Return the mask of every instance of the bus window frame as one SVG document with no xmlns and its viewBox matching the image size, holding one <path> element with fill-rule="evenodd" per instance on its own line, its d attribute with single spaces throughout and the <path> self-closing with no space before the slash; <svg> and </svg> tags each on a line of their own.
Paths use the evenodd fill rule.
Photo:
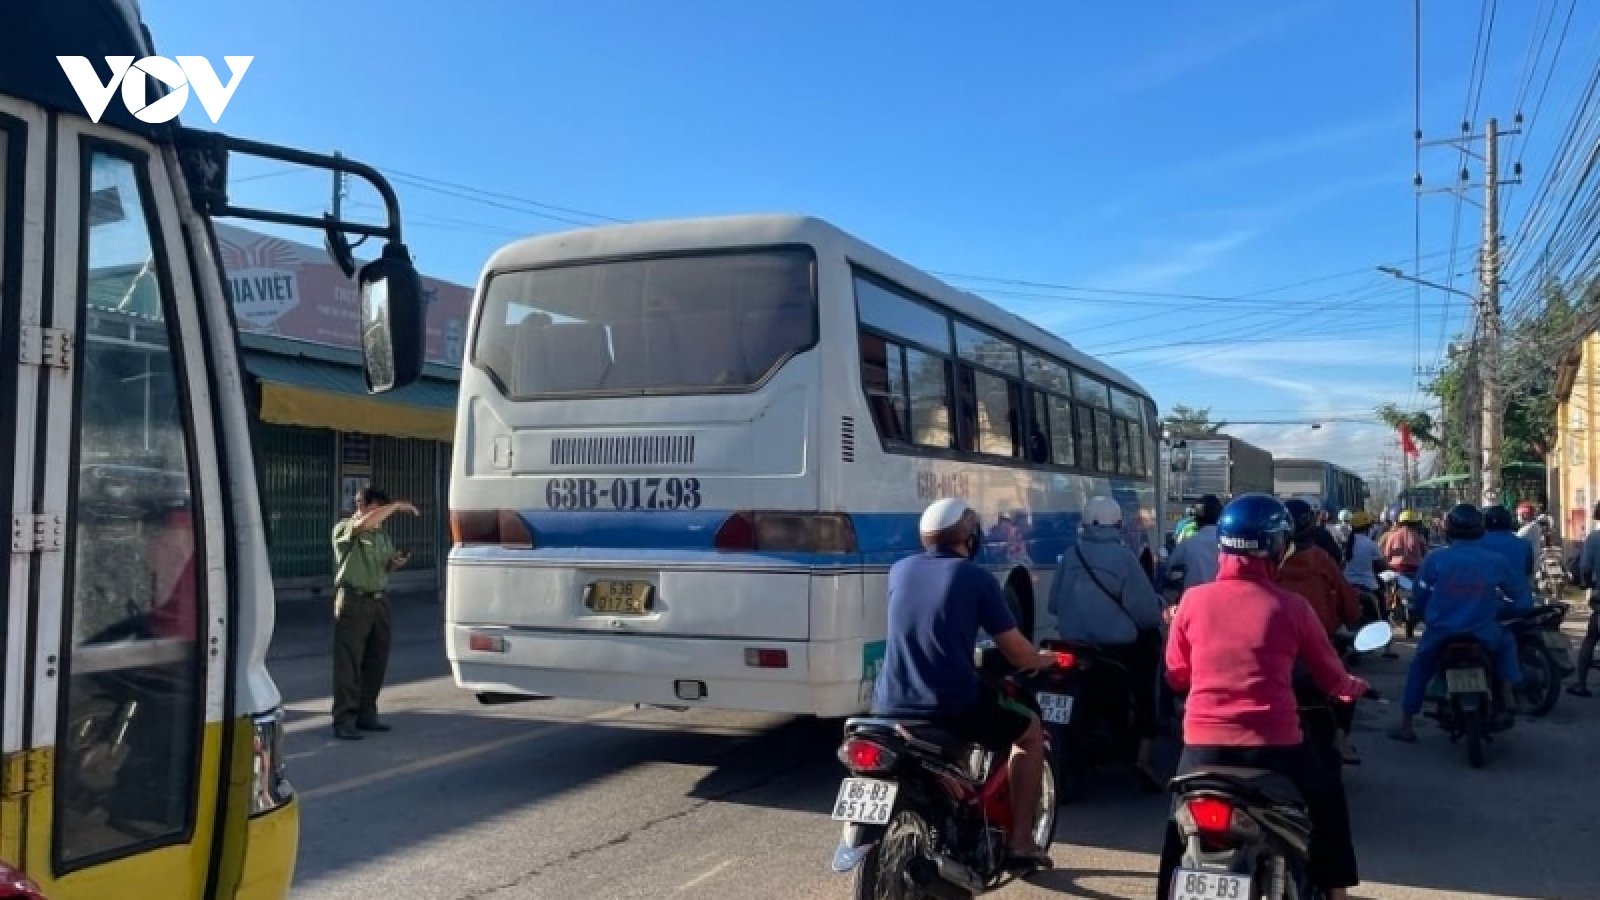
<svg viewBox="0 0 1600 900">
<path fill-rule="evenodd" d="M 515 403 L 567 400 L 751 394 L 764 389 L 793 359 L 818 347 L 822 341 L 819 250 L 812 244 L 800 241 L 659 251 L 570 258 L 500 269 L 486 273 L 474 297 L 465 361 L 489 379 L 504 400 Z M 496 277 L 549 270 L 613 263 L 735 255 L 754 255 L 766 252 L 805 251 L 808 260 L 811 300 L 812 340 L 805 346 L 791 350 L 777 359 L 761 377 L 747 385 L 651 388 L 623 392 L 600 390 L 515 395 L 498 375 L 478 359 L 478 343 L 491 285 Z"/>
<path fill-rule="evenodd" d="M 1073 417 L 1074 465 L 1059 464 L 1051 462 L 1035 462 L 1029 457 L 1027 440 L 1034 418 L 1028 394 L 1038 393 L 1065 401 L 1075 410 L 1101 409 L 1111 416 L 1114 432 L 1118 423 L 1134 421 L 1110 408 L 1110 390 L 1119 390 L 1153 409 L 1153 401 L 1142 392 L 1064 360 L 1024 340 L 946 306 L 855 260 L 847 260 L 850 273 L 851 305 L 854 315 L 852 367 L 861 399 L 883 451 L 890 454 L 1061 473 L 1155 484 L 1154 472 L 1150 463 L 1151 447 L 1145 446 L 1145 471 L 1128 474 L 1098 469 L 1096 458 L 1084 463 L 1085 448 L 1076 430 L 1076 411 Z M 861 334 L 868 334 L 887 342 L 933 354 L 945 360 L 948 409 L 956 446 L 946 449 L 885 438 L 871 414 L 861 376 Z M 959 365 L 1001 377 L 1017 389 L 1023 439 L 1020 455 L 1004 456 L 958 449 L 969 439 L 957 411 Z M 862 279 L 942 315 L 947 320 L 948 348 L 938 349 L 867 323 L 861 317 L 859 295 L 854 286 Z M 958 322 L 1008 343 L 1018 352 L 1020 375 L 1012 375 L 977 363 L 959 354 L 955 331 Z M 1063 369 L 1071 387 L 1075 376 L 1089 378 L 1106 389 L 1106 407 L 1092 407 L 1071 393 L 1055 391 L 1043 382 L 1029 379 L 1027 363 L 1032 357 Z M 1151 433 L 1146 422 L 1144 438 L 1148 443 Z M 1091 420 L 1091 453 L 1094 446 Z M 1113 448 L 1113 470 L 1117 453 Z"/>
<path fill-rule="evenodd" d="M 74 330 L 82 336 L 89 311 L 89 218 L 93 165 L 96 154 L 121 159 L 133 166 L 140 208 L 149 237 L 165 326 L 174 363 L 175 388 L 179 398 L 194 525 L 192 536 L 197 575 L 195 579 L 195 646 L 191 661 L 194 692 L 192 715 L 188 724 L 194 752 L 188 779 L 187 812 L 182 830 L 65 861 L 61 857 L 63 816 L 53 816 L 49 856 L 55 878 L 168 847 L 192 844 L 201 819 L 200 796 L 203 788 L 208 679 L 206 624 L 213 613 L 209 579 L 203 575 L 209 569 L 210 555 L 205 526 L 211 507 L 198 466 L 201 457 L 191 384 L 191 364 L 186 348 L 171 267 L 170 243 L 164 227 L 149 169 L 161 159 L 139 147 L 80 131 L 76 136 L 78 154 L 79 204 L 74 213 L 78 240 Z M 58 683 L 55 738 L 58 755 L 69 720 L 76 607 L 77 528 L 80 486 L 83 384 L 86 365 L 74 365 L 64 536 Z M 58 777 L 51 787 L 53 793 L 62 782 Z"/>
</svg>

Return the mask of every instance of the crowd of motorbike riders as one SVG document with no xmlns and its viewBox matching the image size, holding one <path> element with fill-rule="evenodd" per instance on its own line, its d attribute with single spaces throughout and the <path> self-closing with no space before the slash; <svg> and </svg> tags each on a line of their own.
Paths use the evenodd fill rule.
<svg viewBox="0 0 1600 900">
<path fill-rule="evenodd" d="M 1201 499 L 1170 541 L 1164 564 L 1126 545 L 1121 506 L 1107 496 L 1086 504 L 1078 542 L 1060 558 L 1049 601 L 1063 641 L 1100 648 L 1129 674 L 1125 698 L 1137 748 L 1131 765 L 1148 791 L 1167 787 L 1151 766 L 1151 745 L 1182 696 L 1180 774 L 1222 765 L 1277 772 L 1299 788 L 1313 827 L 1306 875 L 1332 900 L 1342 900 L 1359 879 L 1341 770 L 1362 760 L 1349 738 L 1356 700 L 1377 694 L 1346 669 L 1350 631 L 1395 613 L 1379 589 L 1382 572 L 1400 573 L 1412 584 L 1402 621 L 1410 637 L 1419 625 L 1423 631 L 1407 673 L 1399 719 L 1387 736 L 1415 743 L 1414 725 L 1442 648 L 1450 639 L 1471 635 L 1492 653 L 1503 698 L 1496 715 L 1511 716 L 1511 693 L 1521 678 L 1517 650 L 1500 621 L 1506 610 L 1532 607 L 1531 580 L 1545 542 L 1546 522 L 1531 508 L 1454 506 L 1439 520 L 1446 542 L 1434 547 L 1421 515 L 1391 510 L 1378 523 L 1365 511 L 1342 511 L 1333 523 L 1305 501 L 1248 493 L 1224 505 L 1213 495 Z M 926 552 L 899 562 L 890 573 L 888 646 L 873 701 L 874 715 L 938 718 L 961 737 L 1008 757 L 1016 825 L 1011 831 L 1010 863 L 1021 869 L 1049 865 L 1048 848 L 1032 844 L 1027 823 L 1042 788 L 1041 725 L 1034 711 L 997 691 L 968 664 L 980 627 L 1013 666 L 1029 672 L 1049 668 L 1055 656 L 1023 638 L 994 578 L 972 563 L 983 535 L 977 514 L 960 500 L 944 499 L 927 508 L 920 527 Z M 1600 620 L 1600 537 L 1597 527 L 1571 569 L 1574 582 L 1593 589 L 1589 626 L 1569 693 L 1586 698 Z M 1306 681 L 1319 689 L 1336 725 L 1330 746 L 1318 746 L 1303 733 L 1301 715 Z M 1175 826 L 1168 822 L 1158 886 L 1164 900 L 1184 849 Z"/>
</svg>

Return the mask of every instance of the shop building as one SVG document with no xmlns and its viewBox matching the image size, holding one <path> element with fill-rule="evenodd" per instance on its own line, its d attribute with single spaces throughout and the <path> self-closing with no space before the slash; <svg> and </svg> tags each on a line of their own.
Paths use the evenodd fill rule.
<svg viewBox="0 0 1600 900">
<path fill-rule="evenodd" d="M 218 225 L 218 236 L 235 306 L 256 431 L 257 467 L 271 566 L 280 602 L 331 597 L 333 563 L 330 533 L 336 521 L 351 512 L 355 491 L 370 483 L 418 506 L 419 517 L 397 516 L 386 527 L 398 547 L 411 551 L 411 564 L 392 581 L 396 591 L 435 589 L 449 543 L 447 512 L 449 457 L 470 288 L 423 277 L 427 327 L 426 366 L 417 384 L 375 397 L 366 390 L 359 349 L 356 288 L 327 258 L 324 250 L 241 229 Z"/>
</svg>

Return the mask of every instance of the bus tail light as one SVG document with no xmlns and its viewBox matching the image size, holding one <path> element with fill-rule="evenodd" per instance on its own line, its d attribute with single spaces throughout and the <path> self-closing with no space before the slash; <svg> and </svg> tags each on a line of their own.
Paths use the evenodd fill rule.
<svg viewBox="0 0 1600 900">
<path fill-rule="evenodd" d="M 746 667 L 765 668 L 788 668 L 788 663 L 787 651 L 782 648 L 761 648 L 749 647 L 744 649 Z"/>
<path fill-rule="evenodd" d="M 279 709 L 252 718 L 253 743 L 253 773 L 250 815 L 255 816 L 271 812 L 289 803 L 294 798 L 294 791 L 286 775 L 286 763 L 282 746 L 283 724 L 283 711 Z"/>
<path fill-rule="evenodd" d="M 509 549 L 534 549 L 538 546 L 532 530 L 514 510 L 451 510 L 449 516 L 452 539 L 455 546 L 498 546 Z"/>
<path fill-rule="evenodd" d="M 719 527 L 714 540 L 715 548 L 722 551 L 818 553 L 825 554 L 852 554 L 858 551 L 856 536 L 850 516 L 842 513 L 758 512 L 741 511 L 733 514 Z"/>
<path fill-rule="evenodd" d="M 501 634 L 479 631 L 471 631 L 469 635 L 468 647 L 470 651 L 479 652 L 506 653 L 510 649 L 507 639 Z"/>
</svg>

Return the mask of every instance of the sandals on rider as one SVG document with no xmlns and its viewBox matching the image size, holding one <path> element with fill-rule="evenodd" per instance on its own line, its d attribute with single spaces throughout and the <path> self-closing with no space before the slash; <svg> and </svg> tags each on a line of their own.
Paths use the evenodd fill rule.
<svg viewBox="0 0 1600 900">
<path fill-rule="evenodd" d="M 1053 868 L 1053 861 L 1046 850 L 1038 848 L 1026 851 L 1020 851 L 1015 848 L 1009 848 L 1004 864 L 1004 868 L 1010 871 L 1027 871 Z"/>
</svg>

